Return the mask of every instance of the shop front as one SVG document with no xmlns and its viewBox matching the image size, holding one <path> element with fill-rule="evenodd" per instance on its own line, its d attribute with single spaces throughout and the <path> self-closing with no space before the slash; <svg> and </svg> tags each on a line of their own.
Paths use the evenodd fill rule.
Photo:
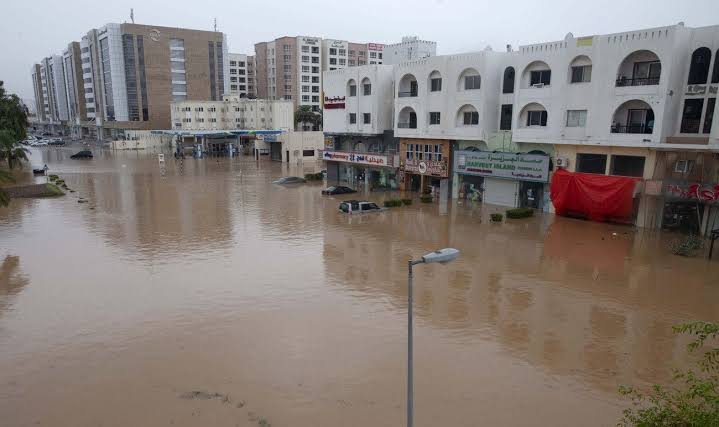
<svg viewBox="0 0 719 427">
<path fill-rule="evenodd" d="M 395 190 L 398 188 L 397 169 L 394 165 L 394 156 L 390 155 L 366 153 L 358 153 L 330 150 L 324 150 L 321 157 L 326 163 L 328 182 L 347 185 L 357 189 L 364 187 L 365 191 Z"/>
<path fill-rule="evenodd" d="M 697 183 L 666 182 L 662 184 L 662 195 L 664 199 L 662 215 L 662 229 L 678 231 L 689 234 L 708 235 L 712 230 L 719 229 L 719 183 Z"/>
<path fill-rule="evenodd" d="M 448 197 L 450 184 L 449 179 L 449 169 L 450 141 L 446 140 L 422 139 L 404 139 L 400 140 L 400 165 L 399 169 L 400 179 L 400 186 L 404 191 L 429 192 L 435 196 Z"/>
<path fill-rule="evenodd" d="M 459 150 L 454 153 L 454 179 L 456 191 L 453 197 L 496 205 L 512 207 L 526 207 L 543 210 L 547 207 L 547 184 L 549 176 L 549 156 L 537 154 L 525 154 L 496 152 Z"/>
</svg>

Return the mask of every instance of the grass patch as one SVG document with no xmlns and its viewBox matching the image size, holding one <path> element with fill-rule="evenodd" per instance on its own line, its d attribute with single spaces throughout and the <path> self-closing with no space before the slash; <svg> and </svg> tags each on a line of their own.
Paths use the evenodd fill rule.
<svg viewBox="0 0 719 427">
<path fill-rule="evenodd" d="M 323 172 L 318 172 L 320 173 L 308 173 L 304 175 L 304 178 L 308 181 L 320 181 L 324 179 Z"/>
<path fill-rule="evenodd" d="M 48 177 L 50 181 L 55 181 L 59 179 L 59 176 L 55 174 L 50 174 Z"/>
<path fill-rule="evenodd" d="M 65 194 L 57 185 L 50 183 L 46 183 L 47 192 L 45 196 L 46 197 L 52 197 L 61 196 Z"/>
<path fill-rule="evenodd" d="M 506 211 L 507 218 L 514 219 L 518 219 L 532 217 L 534 214 L 534 210 L 530 208 L 513 208 L 515 209 L 510 209 Z"/>
<path fill-rule="evenodd" d="M 703 248 L 704 242 L 702 238 L 695 235 L 691 234 L 680 240 L 675 240 L 670 243 L 670 248 L 671 252 L 675 255 L 687 257 L 695 256 L 697 251 Z"/>
<path fill-rule="evenodd" d="M 503 215 L 499 213 L 492 213 L 494 214 L 490 214 L 490 218 L 491 222 L 502 222 L 503 218 Z"/>
</svg>

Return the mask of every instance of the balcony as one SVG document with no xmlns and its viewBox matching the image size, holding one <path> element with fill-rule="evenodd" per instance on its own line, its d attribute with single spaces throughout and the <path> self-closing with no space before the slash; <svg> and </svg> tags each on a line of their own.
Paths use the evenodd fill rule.
<svg viewBox="0 0 719 427">
<path fill-rule="evenodd" d="M 611 133 L 630 134 L 653 134 L 653 126 L 645 124 L 630 124 L 628 125 L 613 125 L 611 128 Z"/>
<path fill-rule="evenodd" d="M 404 92 L 398 92 L 398 97 L 402 98 L 407 97 L 416 97 L 418 96 L 418 92 L 416 91 L 406 91 Z"/>
<path fill-rule="evenodd" d="M 647 77 L 629 78 L 621 77 L 616 80 L 616 87 L 641 86 L 658 85 L 660 78 L 658 77 Z"/>
<path fill-rule="evenodd" d="M 417 124 L 416 123 L 404 122 L 405 123 L 401 122 L 397 124 L 397 127 L 401 129 L 415 129 L 417 128 Z"/>
</svg>

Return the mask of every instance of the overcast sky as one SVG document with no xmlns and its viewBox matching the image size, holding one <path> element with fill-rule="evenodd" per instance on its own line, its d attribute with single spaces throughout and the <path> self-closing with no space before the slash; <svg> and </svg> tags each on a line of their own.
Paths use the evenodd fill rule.
<svg viewBox="0 0 719 427">
<path fill-rule="evenodd" d="M 28 101 L 33 97 L 30 70 L 32 64 L 51 54 L 60 54 L 70 41 L 79 41 L 83 34 L 106 23 L 129 21 L 130 7 L 134 8 L 135 23 L 210 30 L 216 16 L 219 29 L 227 34 L 230 52 L 253 53 L 254 43 L 273 39 L 283 35 L 308 35 L 362 42 L 392 43 L 400 40 L 403 35 L 416 35 L 423 39 L 438 41 L 438 54 L 480 50 L 490 44 L 494 50 L 503 50 L 506 44 L 517 45 L 563 39 L 567 32 L 580 36 L 615 32 L 675 24 L 683 20 L 687 26 L 695 27 L 719 24 L 719 0 L 601 0 L 588 2 L 569 0 L 365 0 L 358 1 L 328 0 L 238 0 L 109 1 L 87 0 L 5 0 L 2 5 L 3 17 L 0 27 L 0 78 L 10 92 L 15 92 Z"/>
</svg>

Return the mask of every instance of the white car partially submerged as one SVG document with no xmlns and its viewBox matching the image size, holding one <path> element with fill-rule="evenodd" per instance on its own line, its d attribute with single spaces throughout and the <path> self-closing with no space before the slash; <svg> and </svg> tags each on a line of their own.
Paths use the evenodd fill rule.
<svg viewBox="0 0 719 427">
<path fill-rule="evenodd" d="M 350 200 L 342 202 L 339 206 L 339 210 L 344 213 L 353 214 L 357 214 L 373 212 L 379 212 L 384 210 L 384 208 L 380 208 L 376 203 L 366 201 Z"/>
</svg>

